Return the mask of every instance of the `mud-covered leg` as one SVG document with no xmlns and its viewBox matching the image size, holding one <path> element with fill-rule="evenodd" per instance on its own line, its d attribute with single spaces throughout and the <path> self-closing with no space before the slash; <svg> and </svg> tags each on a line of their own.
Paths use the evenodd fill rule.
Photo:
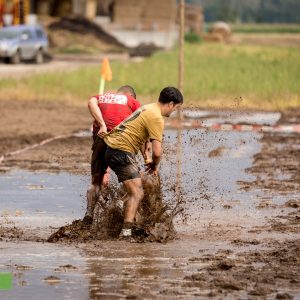
<svg viewBox="0 0 300 300">
<path fill-rule="evenodd" d="M 97 185 L 91 185 L 87 191 L 87 208 L 83 221 L 86 224 L 92 224 L 93 220 L 93 217 L 95 206 L 99 197 L 100 189 L 101 188 Z"/>
<path fill-rule="evenodd" d="M 103 184 L 103 179 L 106 173 L 107 166 L 104 158 L 105 152 L 107 147 L 104 141 L 99 136 L 94 137 L 94 142 L 92 148 L 91 167 L 92 183 L 87 192 L 87 209 L 83 221 L 86 224 L 92 224 L 93 222 L 94 210 L 98 199 L 101 192 L 101 188 Z"/>
<path fill-rule="evenodd" d="M 134 221 L 139 205 L 140 201 L 143 199 L 144 195 L 141 178 L 134 178 L 136 179 L 127 180 L 123 182 L 123 183 L 127 190 L 127 196 L 125 200 L 124 221 L 123 227 L 121 232 L 120 235 L 121 238 L 129 236 L 133 235 L 132 234 L 132 229 Z"/>
</svg>

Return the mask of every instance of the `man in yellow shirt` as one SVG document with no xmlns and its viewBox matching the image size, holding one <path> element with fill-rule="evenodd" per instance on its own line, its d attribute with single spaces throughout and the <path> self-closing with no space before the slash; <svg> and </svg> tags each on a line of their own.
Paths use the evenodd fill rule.
<svg viewBox="0 0 300 300">
<path fill-rule="evenodd" d="M 163 117 L 169 117 L 171 113 L 177 109 L 183 102 L 183 97 L 180 91 L 174 87 L 166 87 L 161 92 L 157 103 L 148 104 L 142 107 L 137 110 L 105 136 L 104 140 L 108 147 L 106 151 L 105 158 L 108 165 L 117 175 L 119 182 L 123 183 L 127 190 L 127 197 L 124 201 L 125 205 L 124 216 L 124 222 L 122 230 L 120 234 L 120 238 L 131 239 L 134 219 L 140 202 L 144 196 L 141 178 L 135 156 L 148 139 L 152 144 L 152 160 L 147 166 L 147 171 L 155 175 L 158 175 L 158 167 L 162 153 L 162 142 L 164 125 L 164 121 Z"/>
</svg>

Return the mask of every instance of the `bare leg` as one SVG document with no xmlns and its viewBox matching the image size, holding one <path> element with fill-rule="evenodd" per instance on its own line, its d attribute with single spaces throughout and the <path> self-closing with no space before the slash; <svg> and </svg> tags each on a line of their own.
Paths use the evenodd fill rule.
<svg viewBox="0 0 300 300">
<path fill-rule="evenodd" d="M 103 178 L 104 174 L 103 174 L 95 180 L 94 176 L 92 179 L 92 183 L 88 190 L 87 191 L 87 209 L 84 217 L 83 222 L 87 224 L 91 224 L 93 221 L 93 217 L 95 206 L 99 197 L 99 193 L 101 192 L 101 187 L 103 180 Z"/>
<path fill-rule="evenodd" d="M 99 196 L 100 188 L 100 186 L 98 185 L 91 185 L 87 191 L 87 208 L 85 216 L 88 216 L 93 217 L 93 214 L 96 203 Z"/>
<path fill-rule="evenodd" d="M 142 199 L 144 195 L 141 178 L 137 178 L 135 179 L 127 180 L 123 182 L 127 190 L 128 194 L 126 198 L 124 200 L 125 205 L 124 220 L 124 224 L 125 222 L 129 223 L 133 223 L 138 209 L 139 204 Z"/>
<path fill-rule="evenodd" d="M 123 239 L 131 238 L 132 234 L 132 230 L 133 224 L 139 205 L 139 204 L 142 199 L 144 195 L 141 178 L 137 178 L 135 179 L 127 180 L 123 182 L 123 183 L 127 190 L 127 196 L 124 200 L 125 204 L 124 218 L 124 222 L 122 230 L 120 234 L 120 238 Z"/>
</svg>

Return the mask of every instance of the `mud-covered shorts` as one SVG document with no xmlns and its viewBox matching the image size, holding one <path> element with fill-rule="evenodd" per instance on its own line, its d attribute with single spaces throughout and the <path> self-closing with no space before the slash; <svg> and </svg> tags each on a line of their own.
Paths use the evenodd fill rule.
<svg viewBox="0 0 300 300">
<path fill-rule="evenodd" d="M 115 172 L 118 178 L 118 181 L 121 182 L 132 179 L 139 178 L 141 177 L 139 172 L 139 168 L 135 158 L 135 155 L 129 152 L 121 151 L 123 150 L 114 149 L 107 147 L 105 158 L 106 162 L 111 169 Z"/>
<path fill-rule="evenodd" d="M 92 146 L 91 168 L 92 182 L 94 184 L 101 185 L 103 176 L 106 172 L 108 166 L 107 165 L 105 159 L 105 153 L 107 149 L 107 146 L 103 139 L 98 136 L 94 136 L 94 142 Z"/>
</svg>

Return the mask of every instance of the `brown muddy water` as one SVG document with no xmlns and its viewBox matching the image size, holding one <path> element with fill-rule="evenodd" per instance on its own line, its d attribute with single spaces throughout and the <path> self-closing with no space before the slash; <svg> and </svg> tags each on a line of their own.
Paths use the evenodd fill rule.
<svg viewBox="0 0 300 300">
<path fill-rule="evenodd" d="M 252 182 L 257 178 L 246 171 L 252 164 L 254 155 L 260 152 L 262 134 L 255 132 L 216 132 L 191 129 L 181 131 L 182 146 L 178 151 L 178 131 L 170 130 L 165 131 L 164 146 L 165 154 L 160 168 L 161 173 L 163 200 L 171 206 L 175 205 L 179 188 L 183 203 L 184 213 L 175 218 L 174 223 L 177 233 L 177 238 L 166 243 L 131 243 L 114 240 L 93 240 L 86 243 L 46 243 L 46 239 L 61 226 L 68 224 L 84 215 L 85 207 L 85 193 L 90 177 L 63 173 L 54 174 L 14 170 L 1 174 L 0 179 L 1 200 L 0 247 L 0 272 L 13 273 L 13 287 L 9 290 L 0 290 L 0 299 L 188 299 L 265 299 L 300 299 L 299 277 L 294 259 L 299 250 L 297 245 L 287 242 L 288 238 L 299 236 L 299 232 L 286 232 L 270 230 L 270 220 L 284 212 L 291 215 L 295 208 L 283 206 L 287 200 L 297 200 L 298 195 L 292 192 L 279 194 L 259 188 L 247 191 L 240 188 L 239 182 Z M 274 124 L 280 115 L 268 114 L 247 114 L 252 122 Z M 207 122 L 230 119 L 234 121 L 234 115 L 211 116 L 207 111 L 193 117 L 202 118 Z M 178 160 L 181 172 L 178 179 Z M 261 210 L 262 202 L 267 204 Z M 289 270 L 283 270 L 285 265 Z"/>
</svg>

